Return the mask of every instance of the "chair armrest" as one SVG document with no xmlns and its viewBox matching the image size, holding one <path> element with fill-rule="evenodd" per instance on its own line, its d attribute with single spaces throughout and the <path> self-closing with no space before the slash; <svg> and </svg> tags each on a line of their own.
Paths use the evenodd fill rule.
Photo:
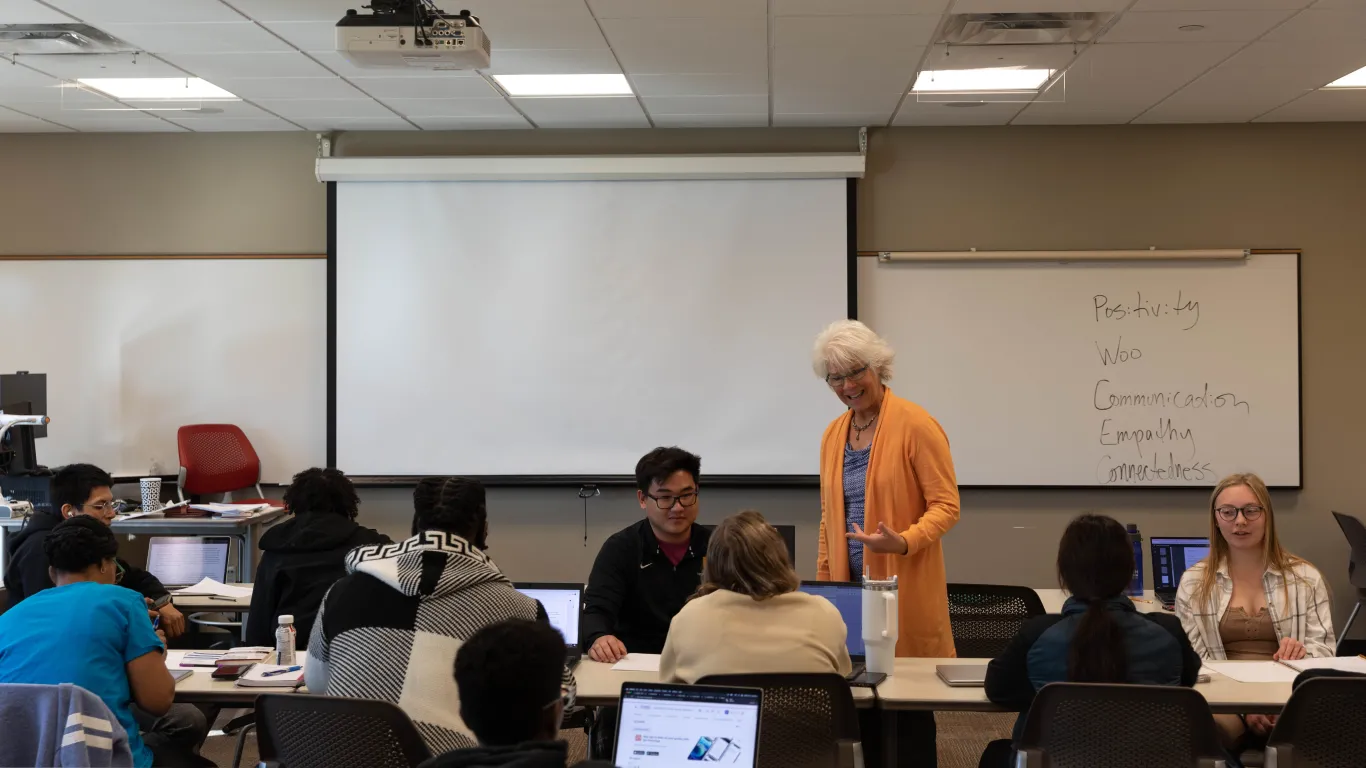
<svg viewBox="0 0 1366 768">
<path fill-rule="evenodd" d="M 1286 744 L 1267 747 L 1264 764 L 1264 768 L 1293 768 L 1294 764 L 1293 753 L 1293 746 Z"/>
<path fill-rule="evenodd" d="M 1014 764 L 1015 768 L 1041 768 L 1044 764 L 1044 754 L 1041 750 L 1029 748 L 1017 749 L 1016 754 L 1016 758 Z"/>
<path fill-rule="evenodd" d="M 837 768 L 864 768 L 864 759 L 861 741 L 846 739 L 841 739 L 836 741 L 837 749 Z"/>
</svg>

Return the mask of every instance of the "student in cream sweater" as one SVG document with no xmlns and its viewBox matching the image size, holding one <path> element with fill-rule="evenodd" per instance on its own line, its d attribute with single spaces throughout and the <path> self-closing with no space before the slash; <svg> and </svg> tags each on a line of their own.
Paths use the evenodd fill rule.
<svg viewBox="0 0 1366 768">
<path fill-rule="evenodd" d="M 851 664 L 846 645 L 846 627 L 837 609 L 826 599 L 797 591 L 800 581 L 789 561 L 782 537 L 758 512 L 743 511 L 726 519 L 712 532 L 704 565 L 702 586 L 672 620 L 661 657 L 660 680 L 692 684 L 709 675 L 763 673 L 850 673 Z"/>
</svg>

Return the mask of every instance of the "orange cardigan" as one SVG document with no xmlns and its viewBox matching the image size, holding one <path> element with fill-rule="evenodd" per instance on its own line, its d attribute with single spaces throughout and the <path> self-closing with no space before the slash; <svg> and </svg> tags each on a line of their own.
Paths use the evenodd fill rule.
<svg viewBox="0 0 1366 768">
<path fill-rule="evenodd" d="M 950 623 L 941 538 L 960 518 L 959 494 L 947 437 L 941 426 L 921 407 L 886 390 L 872 443 L 866 487 L 864 531 L 873 533 L 882 522 L 906 539 L 909 551 L 904 556 L 865 551 L 865 566 L 871 579 L 898 577 L 900 622 L 896 656 L 949 657 L 956 656 Z M 820 463 L 822 515 L 818 547 L 818 579 L 841 581 L 850 579 L 843 487 L 844 452 L 851 416 L 848 410 L 830 424 L 822 437 Z"/>
</svg>

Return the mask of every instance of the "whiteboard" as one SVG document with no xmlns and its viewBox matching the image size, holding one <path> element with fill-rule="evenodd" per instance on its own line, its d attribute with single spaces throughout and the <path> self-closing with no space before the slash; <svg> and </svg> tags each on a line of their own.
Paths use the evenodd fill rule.
<svg viewBox="0 0 1366 768">
<path fill-rule="evenodd" d="M 1211 486 L 1228 473 L 1256 471 L 1270 486 L 1301 485 L 1298 254 L 1258 254 L 1239 262 L 1045 264 L 945 264 L 887 263 L 870 256 L 859 258 L 859 317 L 892 342 L 897 352 L 896 391 L 922 405 L 945 426 L 961 486 Z"/>
<path fill-rule="evenodd" d="M 264 483 L 288 482 L 294 472 L 325 462 L 326 322 L 326 262 L 322 260 L 52 260 L 0 261 L 0 327 L 5 328 L 0 346 L 0 370 L 47 373 L 49 436 L 36 442 L 39 463 L 54 467 L 73 462 L 91 462 L 115 474 L 175 473 L 178 467 L 177 428 L 192 423 L 235 423 L 243 429 L 261 458 Z"/>
<path fill-rule="evenodd" d="M 811 345 L 821 329 L 848 312 L 848 232 L 845 179 L 801 180 L 337 183 L 336 466 L 352 475 L 629 476 L 641 456 L 659 445 L 678 445 L 701 456 L 704 475 L 816 475 L 821 431 L 843 408 L 810 367 Z"/>
</svg>

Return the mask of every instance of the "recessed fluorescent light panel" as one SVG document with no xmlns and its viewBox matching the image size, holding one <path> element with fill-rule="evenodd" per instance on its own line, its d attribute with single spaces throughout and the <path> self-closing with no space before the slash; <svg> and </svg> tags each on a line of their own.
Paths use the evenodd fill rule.
<svg viewBox="0 0 1366 768">
<path fill-rule="evenodd" d="M 634 94 L 623 74 L 552 74 L 548 75 L 493 75 L 494 80 L 512 97 L 565 97 L 588 96 L 626 96 Z"/>
<path fill-rule="evenodd" d="M 922 71 L 912 89 L 916 93 L 1016 93 L 1028 91 L 1038 91 L 1055 72 L 1048 69 L 1029 69 L 1017 67 Z"/>
<path fill-rule="evenodd" d="M 81 78 L 76 81 L 83 86 L 120 100 L 238 100 L 235 95 L 200 78 Z"/>
<path fill-rule="evenodd" d="M 1366 88 L 1366 67 L 1365 67 L 1349 74 L 1323 87 L 1325 88 Z"/>
</svg>

